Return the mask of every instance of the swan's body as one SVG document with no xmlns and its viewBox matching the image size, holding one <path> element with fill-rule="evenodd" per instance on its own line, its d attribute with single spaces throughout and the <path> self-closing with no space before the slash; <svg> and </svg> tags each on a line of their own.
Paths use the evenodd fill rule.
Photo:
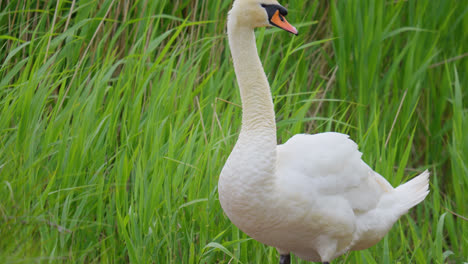
<svg viewBox="0 0 468 264">
<path fill-rule="evenodd" d="M 291 252 L 304 260 L 328 262 L 349 250 L 358 250 L 367 248 L 375 244 L 387 233 L 398 218 L 424 199 L 428 193 L 428 171 L 395 189 L 381 176 L 364 163 L 355 143 L 347 135 L 336 133 L 324 133 L 313 135 L 295 135 L 283 145 L 276 145 L 276 134 L 275 115 L 269 85 L 255 47 L 254 27 L 271 25 L 272 8 L 278 5 L 275 0 L 236 0 L 228 17 L 228 36 L 243 105 L 242 125 L 238 140 L 223 169 L 219 181 L 219 198 L 223 209 L 234 224 L 246 233 L 258 241 L 277 248 L 283 258 Z M 285 21 L 286 25 L 278 25 L 293 33 L 298 33 Z"/>
</svg>

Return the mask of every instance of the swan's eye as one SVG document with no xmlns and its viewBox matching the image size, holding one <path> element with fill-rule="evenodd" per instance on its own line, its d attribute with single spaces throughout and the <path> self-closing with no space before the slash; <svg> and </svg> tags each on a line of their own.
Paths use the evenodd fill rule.
<svg viewBox="0 0 468 264">
<path fill-rule="evenodd" d="M 280 5 L 272 4 L 261 4 L 262 7 L 265 8 L 270 19 L 276 11 L 280 11 L 279 12 L 282 16 L 286 16 L 288 13 L 287 9 L 284 7 Z"/>
</svg>

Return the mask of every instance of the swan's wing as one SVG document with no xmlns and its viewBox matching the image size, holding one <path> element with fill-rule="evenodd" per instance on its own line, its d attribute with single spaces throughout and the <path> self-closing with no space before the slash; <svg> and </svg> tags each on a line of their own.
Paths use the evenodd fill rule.
<svg viewBox="0 0 468 264">
<path fill-rule="evenodd" d="M 362 154 L 358 150 L 357 144 L 348 138 L 350 137 L 344 134 L 328 132 L 314 135 L 300 134 L 294 136 L 284 144 L 277 147 L 277 176 L 279 187 L 288 192 L 300 192 L 311 196 L 311 200 L 320 197 L 332 197 L 346 200 L 355 213 L 364 213 L 376 207 L 382 195 L 386 192 L 390 192 L 393 188 L 385 179 L 371 169 L 361 158 Z"/>
</svg>

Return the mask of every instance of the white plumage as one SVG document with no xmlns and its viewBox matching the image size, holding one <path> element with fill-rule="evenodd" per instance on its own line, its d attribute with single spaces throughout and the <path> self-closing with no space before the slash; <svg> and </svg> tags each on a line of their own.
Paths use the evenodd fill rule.
<svg viewBox="0 0 468 264">
<path fill-rule="evenodd" d="M 256 50 L 253 28 L 268 25 L 268 15 L 260 4 L 254 0 L 237 0 L 229 14 L 228 23 L 229 40 L 243 105 L 242 127 L 238 140 L 221 173 L 219 183 L 219 199 L 224 210 L 233 223 L 243 231 L 258 241 L 277 248 L 281 255 L 292 253 L 305 260 L 329 262 L 347 251 L 365 249 L 375 244 L 387 233 L 398 218 L 423 200 L 428 193 L 428 182 L 429 174 L 427 170 L 407 183 L 394 188 L 382 177 L 362 161 L 357 145 L 347 135 L 331 132 L 312 135 L 303 134 L 295 135 L 284 144 L 276 146 L 276 130 L 273 105 L 268 83 Z M 265 0 L 261 4 L 278 5 L 275 0 Z"/>
</svg>

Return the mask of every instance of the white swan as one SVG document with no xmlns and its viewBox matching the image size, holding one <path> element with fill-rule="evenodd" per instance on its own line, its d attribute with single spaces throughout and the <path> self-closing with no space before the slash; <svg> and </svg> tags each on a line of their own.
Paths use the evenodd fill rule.
<svg viewBox="0 0 468 264">
<path fill-rule="evenodd" d="M 226 214 L 235 225 L 250 236 L 263 243 L 277 248 L 281 256 L 280 263 L 290 263 L 290 252 L 305 260 L 328 262 L 348 251 L 365 249 L 377 243 L 389 230 L 397 219 L 412 207 L 423 201 L 427 194 L 429 173 L 425 172 L 395 189 L 382 177 L 362 161 L 357 146 L 347 135 L 336 133 L 324 133 L 313 135 L 300 134 L 294 136 L 283 145 L 277 145 L 274 107 L 268 82 L 258 55 L 255 43 L 254 28 L 274 25 L 297 35 L 297 30 L 285 20 L 286 9 L 274 0 L 236 0 L 228 17 L 228 36 L 243 106 L 242 125 L 238 140 L 221 173 L 218 186 L 220 203 Z"/>
</svg>

